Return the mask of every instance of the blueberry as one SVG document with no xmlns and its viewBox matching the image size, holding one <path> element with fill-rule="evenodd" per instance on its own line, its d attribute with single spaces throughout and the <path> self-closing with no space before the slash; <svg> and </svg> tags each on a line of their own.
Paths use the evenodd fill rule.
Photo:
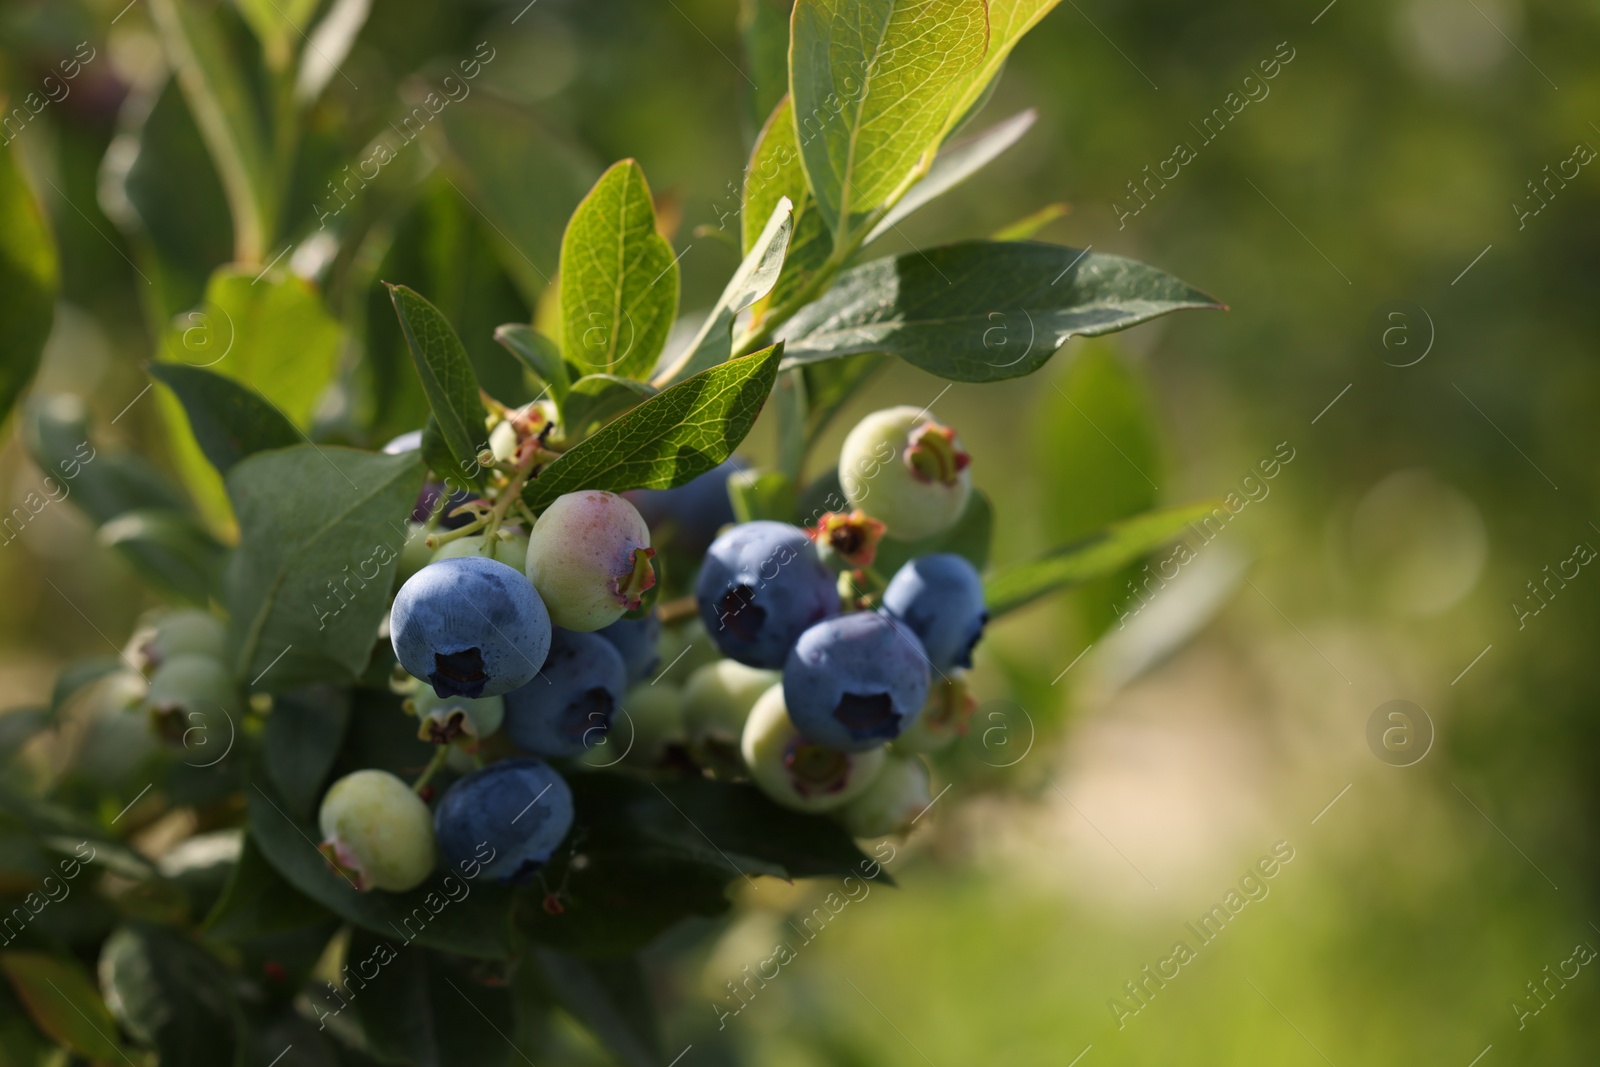
<svg viewBox="0 0 1600 1067">
<path fill-rule="evenodd" d="M 625 494 L 662 542 L 669 543 L 674 550 L 692 556 L 702 555 L 721 528 L 735 520 L 726 482 L 732 474 L 748 469 L 748 463 L 739 457 L 730 458 L 684 485 L 665 490 L 635 490 Z"/>
<path fill-rule="evenodd" d="M 768 690 L 781 681 L 780 672 L 749 667 L 736 661 L 724 659 L 699 667 L 688 678 L 683 690 L 684 722 L 688 752 L 696 762 L 720 778 L 730 778 L 743 770 L 738 750 L 745 723 L 754 704 Z"/>
<path fill-rule="evenodd" d="M 169 657 L 153 672 L 144 701 L 152 725 L 158 734 L 170 743 L 188 748 L 209 743 L 212 738 L 226 739 L 231 724 L 237 728 L 243 708 L 242 698 L 229 672 L 221 661 L 203 654 L 188 653 Z"/>
<path fill-rule="evenodd" d="M 422 685 L 407 706 L 420 720 L 418 738 L 433 744 L 446 744 L 459 741 L 470 750 L 476 750 L 477 742 L 498 732 L 504 717 L 504 697 L 493 696 L 474 699 L 457 696 L 438 696 L 430 686 Z"/>
<path fill-rule="evenodd" d="M 869 414 L 851 430 L 840 449 L 839 480 L 850 505 L 883 522 L 889 534 L 903 540 L 917 540 L 933 536 L 954 524 L 964 511 L 971 490 L 970 459 L 953 430 L 930 419 L 925 410 L 905 405 Z"/>
<path fill-rule="evenodd" d="M 525 571 L 548 607 L 555 626 L 589 633 L 613 623 L 627 611 L 639 609 L 643 593 L 655 584 L 649 531 L 642 517 L 624 498 L 610 492 L 591 490 L 560 495 L 537 519 L 530 534 Z"/>
<path fill-rule="evenodd" d="M 895 738 L 918 717 L 926 700 L 930 673 L 926 656 L 916 635 L 896 619 L 878 612 L 860 612 L 824 621 L 808 629 L 798 640 L 783 669 L 783 689 L 790 714 L 800 732 L 824 745 L 846 751 L 861 751 Z"/>
<path fill-rule="evenodd" d="M 663 630 L 658 616 L 653 608 L 645 615 L 638 618 L 624 617 L 598 631 L 598 635 L 613 645 L 621 655 L 627 669 L 630 684 L 639 682 L 651 677 L 659 663 L 658 644 Z"/>
<path fill-rule="evenodd" d="M 319 826 L 324 838 L 320 849 L 331 866 L 359 890 L 381 889 L 400 893 L 418 886 L 435 866 L 434 836 L 428 807 L 404 782 L 386 771 L 369 769 L 356 771 L 336 781 L 324 796 L 319 813 Z"/>
<path fill-rule="evenodd" d="M 895 739 L 894 748 L 908 752 L 935 752 L 948 746 L 958 734 L 966 733 L 976 701 L 972 694 L 968 672 L 960 668 L 951 668 L 943 677 L 932 680 L 927 701 L 921 714 Z"/>
<path fill-rule="evenodd" d="M 981 577 L 970 562 L 956 554 L 933 554 L 910 560 L 893 575 L 884 593 L 881 607 L 911 628 L 921 640 L 933 668 L 944 672 L 954 667 L 971 668 L 973 650 L 988 620 Z"/>
<path fill-rule="evenodd" d="M 226 656 L 226 626 L 219 618 L 203 610 L 190 608 L 172 611 L 162 615 L 151 625 L 140 627 L 130 642 L 129 659 L 147 675 L 161 666 L 166 659 L 179 655 L 198 654 L 221 660 Z"/>
<path fill-rule="evenodd" d="M 404 583 L 395 598 L 390 623 L 392 644 L 398 661 L 414 676 L 429 681 L 440 696 L 480 697 L 503 694 L 529 681 L 540 670 L 551 644 L 550 619 L 536 591 L 519 571 L 491 559 L 478 556 L 433 562 Z"/>
<path fill-rule="evenodd" d="M 484 555 L 521 571 L 525 561 L 528 538 L 519 527 L 502 527 L 496 531 L 494 548 L 488 553 L 483 552 L 484 540 L 483 535 L 469 535 L 448 541 L 433 552 L 432 561 Z"/>
<path fill-rule="evenodd" d="M 821 561 L 804 529 L 768 520 L 737 525 L 721 534 L 710 546 L 695 585 L 701 621 L 724 654 L 748 666 L 780 669 L 796 639 L 811 625 L 838 614 L 839 600 L 834 576 Z"/>
<path fill-rule="evenodd" d="M 481 871 L 503 883 L 520 884 L 532 879 L 570 831 L 574 816 L 572 793 L 564 779 L 543 761 L 529 757 L 516 757 L 493 763 L 456 781 L 444 794 L 433 817 L 440 855 L 450 868 L 481 859 L 484 845 L 492 850 L 492 858 L 483 864 Z"/>
<path fill-rule="evenodd" d="M 839 808 L 867 790 L 881 769 L 886 756 L 883 746 L 860 752 L 841 751 L 823 746 L 797 732 L 786 710 L 783 685 L 774 685 L 755 703 L 746 722 L 741 741 L 741 753 L 754 783 L 769 797 L 782 806 L 801 811 L 818 812 Z"/>
<path fill-rule="evenodd" d="M 503 729 L 512 742 L 522 749 L 547 757 L 575 756 L 603 740 L 626 690 L 626 670 L 621 654 L 607 641 L 595 634 L 559 629 L 555 629 L 547 658 L 538 676 L 505 696 L 506 714 Z"/>
<path fill-rule="evenodd" d="M 929 771 L 919 756 L 890 753 L 879 773 L 867 789 L 838 810 L 837 815 L 851 836 L 858 838 L 873 838 L 909 832 L 912 822 L 932 804 Z"/>
</svg>

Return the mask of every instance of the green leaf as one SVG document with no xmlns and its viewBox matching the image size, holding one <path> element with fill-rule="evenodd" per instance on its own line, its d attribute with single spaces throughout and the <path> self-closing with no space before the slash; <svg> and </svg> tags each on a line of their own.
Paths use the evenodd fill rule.
<svg viewBox="0 0 1600 1067">
<path fill-rule="evenodd" d="M 656 374 L 651 384 L 661 387 L 725 362 L 732 355 L 732 328 L 738 314 L 769 293 L 780 275 L 793 223 L 792 206 L 787 198 L 780 198 L 765 226 L 707 316 L 697 334 L 671 363 Z"/>
<path fill-rule="evenodd" d="M 530 326 L 519 323 L 509 323 L 495 329 L 494 339 L 515 356 L 523 365 L 548 391 L 558 408 L 564 407 L 570 386 L 567 367 L 555 342 Z"/>
<path fill-rule="evenodd" d="M 554 135 L 525 107 L 518 107 L 483 92 L 475 92 L 468 98 L 450 103 L 438 117 L 446 152 L 445 172 L 487 224 L 486 234 L 530 307 L 551 282 L 569 217 L 592 185 L 600 169 L 588 152 Z"/>
<path fill-rule="evenodd" d="M 158 363 L 148 366 L 149 373 L 170 388 L 183 406 L 192 432 L 202 452 L 220 474 L 225 474 L 239 460 L 256 452 L 292 446 L 301 442 L 304 436 L 276 407 L 248 386 L 224 375 L 178 363 Z"/>
<path fill-rule="evenodd" d="M 941 147 L 926 175 L 916 182 L 868 234 L 864 243 L 869 243 L 885 235 L 901 221 L 920 208 L 960 184 L 1020 140 L 1037 118 L 1036 110 L 1028 109 L 972 137 L 950 142 Z"/>
<path fill-rule="evenodd" d="M 1041 243 L 969 241 L 867 262 L 842 274 L 828 293 L 796 315 L 782 331 L 787 341 L 786 367 L 868 351 L 894 353 L 926 371 L 957 381 L 988 382 L 1027 375 L 1042 366 L 1069 337 L 1111 333 L 1181 309 L 1220 309 L 1215 299 L 1169 275 L 1131 259 Z"/>
<path fill-rule="evenodd" d="M 48 710 L 52 717 L 58 716 L 72 699 L 94 683 L 112 674 L 126 669 L 127 665 L 120 655 L 106 655 L 89 657 L 73 661 L 63 668 L 57 676 L 53 686 Z"/>
<path fill-rule="evenodd" d="M 951 527 L 929 538 L 914 542 L 909 542 L 886 536 L 880 541 L 874 563 L 874 569 L 886 578 L 891 577 L 896 570 L 911 559 L 934 553 L 952 553 L 966 558 L 981 572 L 987 567 L 993 528 L 993 508 L 986 494 L 979 490 L 974 490 L 963 513 Z"/>
<path fill-rule="evenodd" d="M 880 353 L 863 353 L 838 359 L 803 365 L 809 409 L 806 424 L 806 446 L 808 450 L 814 446 L 832 419 L 851 397 L 889 362 Z"/>
<path fill-rule="evenodd" d="M 1055 550 L 1036 560 L 1007 568 L 989 576 L 985 582 L 985 600 L 992 617 L 997 617 L 1052 592 L 1109 575 L 1176 537 L 1189 524 L 1212 513 L 1215 503 L 1200 503 L 1153 511 L 1113 524 L 1094 535 Z"/>
<path fill-rule="evenodd" d="M 221 897 L 203 923 L 207 936 L 227 941 L 236 942 L 305 929 L 331 917 L 328 911 L 288 883 L 269 862 L 250 834 L 245 833 L 239 856 Z"/>
<path fill-rule="evenodd" d="M 298 818 L 310 820 L 343 741 L 351 718 L 349 691 L 323 685 L 281 694 L 274 701 L 265 729 L 264 752 L 266 770 L 287 810 Z"/>
<path fill-rule="evenodd" d="M 487 959 L 506 959 L 510 953 L 509 915 L 512 896 L 510 890 L 481 878 L 473 880 L 456 871 L 436 870 L 421 886 L 404 894 L 381 891 L 360 892 L 328 866 L 317 847 L 321 833 L 308 822 L 292 819 L 259 781 L 246 790 L 250 834 L 273 867 L 299 891 L 358 927 L 411 944 L 422 945 L 461 955 Z"/>
<path fill-rule="evenodd" d="M 176 597 L 197 605 L 206 605 L 217 590 L 227 550 L 188 514 L 168 509 L 138 509 L 124 512 L 100 527 L 95 538 L 103 546 L 117 549 L 128 557 L 148 581 Z"/>
<path fill-rule="evenodd" d="M 233 0 L 243 18 L 260 41 L 269 65 L 277 71 L 286 67 L 296 47 L 303 40 L 310 21 L 320 4 L 320 0 Z"/>
<path fill-rule="evenodd" d="M 774 346 L 712 368 L 672 386 L 615 419 L 551 463 L 524 489 L 524 498 L 535 510 L 544 508 L 562 494 L 582 489 L 620 491 L 636 488 L 669 488 L 684 484 L 728 458 L 750 430 L 773 386 L 782 346 Z"/>
<path fill-rule="evenodd" d="M 409 288 L 399 285 L 388 285 L 389 292 L 440 434 L 461 470 L 477 470 L 477 455 L 487 444 L 484 409 L 476 376 L 462 343 L 446 319 L 432 304 Z"/>
<path fill-rule="evenodd" d="M 352 936 L 345 956 L 350 965 L 343 982 L 345 1000 L 360 1025 L 369 1052 L 386 1062 L 412 1064 L 416 1067 L 503 1067 L 522 1051 L 511 1046 L 507 1036 L 514 1025 L 511 991 L 505 984 L 489 985 L 474 978 L 466 962 L 421 949 L 406 950 L 405 940 L 393 933 L 380 937 L 358 929 Z"/>
<path fill-rule="evenodd" d="M 796 493 L 792 481 L 783 473 L 776 471 L 751 471 L 737 471 L 729 477 L 727 487 L 736 520 L 741 523 L 762 520 L 792 522 L 795 513 Z"/>
<path fill-rule="evenodd" d="M 561 413 L 562 438 L 568 442 L 580 442 L 594 430 L 655 395 L 657 391 L 646 383 L 613 375 L 586 375 L 573 383 Z"/>
<path fill-rule="evenodd" d="M 260 111 L 247 83 L 248 66 L 233 51 L 215 8 L 177 0 L 151 0 L 150 10 L 164 48 L 224 188 L 234 225 L 235 258 L 246 264 L 263 262 L 267 242 L 273 239 L 276 225 L 277 195 L 270 143 Z"/>
<path fill-rule="evenodd" d="M 342 448 L 302 445 L 249 457 L 228 474 L 228 490 L 241 527 L 241 540 L 226 574 L 227 604 L 232 621 L 236 675 L 242 681 L 272 692 L 311 682 L 349 680 L 358 676 L 370 657 L 377 628 L 383 617 L 423 471 L 417 452 L 386 456 Z"/>
<path fill-rule="evenodd" d="M 52 327 L 58 280 L 58 265 L 54 240 L 41 208 L 19 169 L 16 149 L 4 152 L 0 164 L 0 322 L 5 323 L 5 359 L 0 364 L 0 422 L 5 419 L 18 397 L 37 371 L 43 347 Z"/>
<path fill-rule="evenodd" d="M 97 447 L 92 443 L 87 409 L 81 399 L 68 393 L 34 397 L 29 404 L 22 431 L 28 450 L 42 471 L 66 484 L 70 490 L 67 498 L 98 526 L 132 509 L 147 508 L 178 510 L 187 507 L 186 499 L 151 465 L 135 454 L 117 454 Z"/>
<path fill-rule="evenodd" d="M 832 238 L 812 196 L 800 157 L 790 96 L 785 95 L 774 109 L 759 134 L 746 167 L 741 208 L 741 230 L 743 250 L 748 254 L 784 195 L 794 204 L 791 234 L 779 277 L 756 310 L 779 303 L 809 282 L 833 250 Z"/>
<path fill-rule="evenodd" d="M 99 976 L 111 1012 L 135 1040 L 158 1051 L 161 1067 L 216 1067 L 234 1062 L 241 1035 L 241 1010 L 232 993 L 233 978 L 215 958 L 181 934 L 151 925 L 140 923 L 121 926 L 105 941 L 100 953 Z"/>
<path fill-rule="evenodd" d="M 627 158 L 609 168 L 577 207 L 562 239 L 560 262 L 562 319 L 564 324 L 563 352 L 567 360 L 586 371 L 642 379 L 650 375 L 677 314 L 680 274 L 670 243 L 658 233 L 653 201 L 642 170 L 636 162 Z"/>
<path fill-rule="evenodd" d="M 1011 52 L 1021 37 L 1056 6 L 1059 0 L 988 0 L 989 42 L 982 64 L 966 76 L 951 110 L 947 132 L 963 121 L 985 101 Z"/>
<path fill-rule="evenodd" d="M 626 1067 L 660 1067 L 663 1061 L 657 1015 L 648 983 L 637 956 L 600 960 L 588 960 L 547 948 L 534 948 L 530 954 L 539 981 L 548 995 L 593 1034 Z"/>
<path fill-rule="evenodd" d="M 897 197 L 927 166 L 943 138 L 966 83 L 983 64 L 989 36 L 986 0 L 798 0 L 793 14 L 789 77 L 802 158 L 822 215 L 835 236 L 856 230 L 857 220 Z"/>
<path fill-rule="evenodd" d="M 739 0 L 738 24 L 745 53 L 745 65 L 754 86 L 749 93 L 750 109 L 748 120 L 751 128 L 772 111 L 787 90 L 788 75 L 789 25 L 794 0 Z"/>
<path fill-rule="evenodd" d="M 78 963 L 69 957 L 36 952 L 13 951 L 0 953 L 0 966 L 18 999 L 40 1030 L 57 1043 L 96 1062 L 127 1060 L 128 1054 L 116 1040 L 116 1024 L 90 977 Z"/>
<path fill-rule="evenodd" d="M 176 317 L 167 329 L 160 366 L 176 365 L 224 376 L 256 392 L 284 418 L 302 429 L 310 425 L 313 413 L 336 374 L 344 330 L 328 313 L 315 289 L 303 279 L 289 274 L 260 278 L 236 267 L 223 267 L 212 274 L 202 306 Z M 222 480 L 188 426 L 189 416 L 180 397 L 161 390 L 156 396 L 169 430 L 168 437 L 176 466 L 206 516 L 220 529 L 230 521 Z"/>
</svg>

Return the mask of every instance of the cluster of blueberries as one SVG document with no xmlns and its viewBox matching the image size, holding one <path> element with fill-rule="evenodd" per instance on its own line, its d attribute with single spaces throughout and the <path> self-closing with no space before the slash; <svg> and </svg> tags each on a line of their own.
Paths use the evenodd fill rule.
<svg viewBox="0 0 1600 1067">
<path fill-rule="evenodd" d="M 319 817 L 327 859 L 358 887 L 401 891 L 421 884 L 439 857 L 452 866 L 494 843 L 488 875 L 515 884 L 533 878 L 569 834 L 574 818 L 572 791 L 549 761 L 652 767 L 676 764 L 718 777 L 749 779 L 777 803 L 802 811 L 831 812 L 857 837 L 901 831 L 929 802 L 929 775 L 921 756 L 953 740 L 971 707 L 964 674 L 987 619 L 979 574 L 961 555 L 934 553 L 911 559 L 885 581 L 870 566 L 883 535 L 911 542 L 941 533 L 960 517 L 971 495 L 967 456 L 954 432 L 912 407 L 871 414 L 853 429 L 841 450 L 840 485 L 850 509 L 824 513 L 808 528 L 770 520 L 733 523 L 727 481 L 751 476 L 736 459 L 678 489 L 626 494 L 587 490 L 560 496 L 526 530 L 494 524 L 482 532 L 434 532 L 429 559 L 402 581 L 387 621 L 392 647 L 414 690 L 406 706 L 419 719 L 419 736 L 442 746 L 440 764 L 461 772 L 430 812 L 422 790 L 383 770 L 360 770 L 338 780 L 325 795 Z M 699 564 L 692 607 L 645 603 L 654 581 L 652 535 Z"/>
</svg>

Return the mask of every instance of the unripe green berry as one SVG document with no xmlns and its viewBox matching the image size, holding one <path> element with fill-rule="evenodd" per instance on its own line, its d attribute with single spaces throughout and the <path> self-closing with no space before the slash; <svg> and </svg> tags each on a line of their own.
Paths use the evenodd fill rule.
<svg viewBox="0 0 1600 1067">
<path fill-rule="evenodd" d="M 144 704 L 158 733 L 172 743 L 186 744 L 191 730 L 221 728 L 224 720 L 237 723 L 243 706 L 239 691 L 222 661 L 207 655 L 183 654 L 167 658 L 151 677 Z"/>
<path fill-rule="evenodd" d="M 931 803 L 929 771 L 919 756 L 899 755 L 891 752 L 867 790 L 840 808 L 837 813 L 839 820 L 853 837 L 868 838 L 909 832 L 912 823 Z"/>
<path fill-rule="evenodd" d="M 401 549 L 397 571 L 396 584 L 401 585 L 434 559 L 434 550 L 427 546 L 428 529 L 422 523 L 407 523 L 407 539 Z"/>
<path fill-rule="evenodd" d="M 470 751 L 475 750 L 478 742 L 499 730 L 504 718 L 504 701 L 500 695 L 473 699 L 459 696 L 441 697 L 425 682 L 421 683 L 407 706 L 420 720 L 418 738 L 437 745 L 458 742 Z"/>
<path fill-rule="evenodd" d="M 501 527 L 494 535 L 495 544 L 489 556 L 497 561 L 521 570 L 525 562 L 529 537 L 518 528 Z M 433 553 L 432 561 L 436 562 L 445 559 L 484 555 L 484 539 L 482 535 L 471 535 L 446 542 Z"/>
<path fill-rule="evenodd" d="M 765 692 L 781 680 L 781 672 L 750 667 L 729 658 L 701 666 L 690 675 L 683 691 L 683 720 L 687 747 L 694 760 L 720 778 L 733 777 L 743 771 L 743 761 L 738 751 L 750 710 Z"/>
<path fill-rule="evenodd" d="M 839 479 L 850 505 L 881 521 L 893 537 L 910 541 L 931 537 L 953 525 L 965 509 L 971 489 L 969 458 L 953 430 L 932 420 L 925 410 L 905 405 L 867 415 L 849 432 L 840 450 Z"/>
<path fill-rule="evenodd" d="M 539 516 L 530 534 L 524 568 L 557 627 L 584 633 L 599 630 L 641 606 L 643 593 L 655 584 L 648 526 L 633 505 L 617 494 L 593 489 L 561 495 Z"/>
<path fill-rule="evenodd" d="M 427 805 L 399 778 L 382 770 L 368 769 L 354 772 L 335 782 L 324 797 L 319 814 L 319 826 L 324 839 L 320 849 L 329 862 L 359 890 L 380 889 L 399 893 L 418 886 L 435 867 L 433 821 Z"/>
<path fill-rule="evenodd" d="M 620 762 L 628 766 L 647 767 L 660 765 L 669 745 L 682 743 L 684 738 L 683 715 L 683 691 L 663 681 L 659 684 L 642 683 L 627 690 L 621 706 L 604 738 L 580 757 L 580 762 L 596 767 L 610 767 Z"/>
<path fill-rule="evenodd" d="M 837 809 L 864 793 L 875 779 L 887 756 L 882 746 L 862 752 L 840 752 L 819 746 L 798 734 L 788 716 L 781 682 L 762 695 L 750 712 L 741 741 L 741 752 L 755 785 L 778 804 L 798 811 L 819 812 Z"/>
<path fill-rule="evenodd" d="M 226 626 L 220 619 L 203 610 L 190 608 L 172 611 L 161 616 L 152 623 L 136 632 L 130 644 L 130 658 L 147 676 L 172 657 L 191 654 L 208 656 L 220 660 L 226 657 Z"/>
<path fill-rule="evenodd" d="M 945 677 L 934 679 L 928 690 L 928 696 L 921 715 L 893 741 L 894 749 L 906 752 L 932 753 L 947 747 L 957 736 L 965 733 L 976 702 L 971 692 L 969 672 L 962 668 L 952 668 Z"/>
</svg>

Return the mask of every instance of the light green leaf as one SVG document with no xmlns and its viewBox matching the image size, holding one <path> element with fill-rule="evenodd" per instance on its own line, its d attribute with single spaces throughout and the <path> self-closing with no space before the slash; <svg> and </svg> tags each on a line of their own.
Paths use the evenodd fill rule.
<svg viewBox="0 0 1600 1067">
<path fill-rule="evenodd" d="M 988 0 L 989 28 L 990 33 L 988 49 L 982 63 L 965 77 L 950 113 L 946 133 L 966 118 L 986 99 L 1012 50 L 1023 35 L 1035 25 L 1058 4 L 1060 0 Z"/>
<path fill-rule="evenodd" d="M 562 246 L 563 232 L 573 211 L 591 187 L 600 168 L 587 152 L 566 142 L 545 128 L 527 108 L 515 106 L 481 91 L 446 107 L 438 118 L 445 144 L 445 174 L 487 224 L 486 233 L 530 307 L 552 281 Z"/>
<path fill-rule="evenodd" d="M 255 452 L 292 446 L 305 440 L 303 435 L 280 411 L 253 389 L 224 375 L 178 363 L 155 363 L 148 368 L 151 375 L 171 389 L 184 408 L 193 435 L 202 452 L 220 474 L 225 474 L 238 461 Z"/>
<path fill-rule="evenodd" d="M 823 216 L 836 236 L 855 229 L 857 219 L 891 201 L 926 168 L 952 122 L 951 115 L 972 75 L 982 67 L 989 40 L 986 0 L 797 0 L 792 23 L 790 82 L 802 159 Z"/>
<path fill-rule="evenodd" d="M 175 317 L 165 336 L 161 363 L 184 365 L 231 378 L 259 394 L 292 424 L 306 428 L 321 397 L 336 375 L 343 334 L 340 324 L 327 313 L 317 292 L 307 281 L 288 274 L 257 279 L 249 272 L 226 266 L 213 273 L 202 306 Z M 231 521 L 220 476 L 187 425 L 188 416 L 179 398 L 163 390 L 156 395 L 166 423 L 174 462 L 201 510 L 216 528 L 226 528 Z"/>
<path fill-rule="evenodd" d="M 214 8 L 182 0 L 150 0 L 150 11 L 169 59 L 224 187 L 234 224 L 235 258 L 246 265 L 263 262 L 267 242 L 273 239 L 277 214 L 277 185 L 267 133 L 246 80 L 247 65 L 232 51 Z"/>
<path fill-rule="evenodd" d="M 793 222 L 792 203 L 785 197 L 779 199 L 768 221 L 695 336 L 680 355 L 656 374 L 651 384 L 661 387 L 722 363 L 732 355 L 732 328 L 738 314 L 770 292 L 782 269 Z"/>
<path fill-rule="evenodd" d="M 0 364 L 0 423 L 37 370 L 43 346 L 51 330 L 58 279 L 58 263 L 53 237 L 40 208 L 18 167 L 17 150 L 10 149 L 0 158 L 0 322 L 4 323 L 6 357 Z"/>
<path fill-rule="evenodd" d="M 1186 526 L 1210 514 L 1216 505 L 1212 501 L 1153 511 L 1108 526 L 1090 537 L 1055 550 L 1041 558 L 993 573 L 985 580 L 985 600 L 991 616 L 997 617 L 1052 592 L 1110 575 L 1176 537 Z"/>
<path fill-rule="evenodd" d="M 422 466 L 418 452 L 393 455 L 366 453 L 344 448 L 305 445 L 254 455 L 232 468 L 226 482 L 240 525 L 241 541 L 229 564 L 225 582 L 233 630 L 235 674 L 242 681 L 265 691 L 280 691 L 315 681 L 348 681 L 359 675 L 370 657 L 407 534 L 406 523 L 422 479 Z"/>
<path fill-rule="evenodd" d="M 462 471 L 477 470 L 477 455 L 487 444 L 485 413 L 473 367 L 459 338 L 445 317 L 428 301 L 404 285 L 387 285 L 407 343 L 441 436 Z"/>
<path fill-rule="evenodd" d="M 321 0 L 234 0 L 234 4 L 261 44 L 269 66 L 276 70 L 282 70 L 287 66 L 297 45 L 302 41 Z"/>
<path fill-rule="evenodd" d="M 779 278 L 756 311 L 778 303 L 806 284 L 824 263 L 833 249 L 832 238 L 812 196 L 800 158 L 790 98 L 786 94 L 767 120 L 758 137 L 746 169 L 741 212 L 741 233 L 744 252 L 750 252 L 782 197 L 787 196 L 794 206 L 790 237 Z"/>
<path fill-rule="evenodd" d="M 121 926 L 106 940 L 101 950 L 98 973 L 111 1011 L 133 1038 L 158 1052 L 161 1067 L 214 1067 L 234 1062 L 241 1035 L 242 1013 L 232 991 L 232 977 L 217 959 L 179 933 L 142 923 Z"/>
<path fill-rule="evenodd" d="M 116 1025 L 93 982 L 81 966 L 72 958 L 38 952 L 13 951 L 0 954 L 0 966 L 17 997 L 40 1030 L 57 1043 L 98 1063 L 127 1060 L 128 1054 L 116 1040 Z"/>
<path fill-rule="evenodd" d="M 620 491 L 636 488 L 670 488 L 684 484 L 728 458 L 750 430 L 772 388 L 781 354 L 781 344 L 719 365 L 668 388 L 608 424 L 550 464 L 524 489 L 524 499 L 535 509 L 543 508 L 562 494 L 581 489 Z"/>
<path fill-rule="evenodd" d="M 558 408 L 564 405 L 569 389 L 568 370 L 556 342 L 529 326 L 519 323 L 509 323 L 495 329 L 494 339 L 508 350 L 545 386 Z"/>
<path fill-rule="evenodd" d="M 307 821 L 291 819 L 278 799 L 258 782 L 245 791 L 250 835 L 272 866 L 296 889 L 349 922 L 377 934 L 480 959 L 506 959 L 510 954 L 509 916 L 513 897 L 509 889 L 484 878 L 467 880 L 460 871 L 437 869 L 420 887 L 401 894 L 382 891 L 361 892 L 331 870 L 315 844 L 321 839 L 319 830 Z M 440 909 L 439 902 L 449 896 L 451 902 Z"/>
<path fill-rule="evenodd" d="M 868 262 L 843 273 L 825 296 L 796 315 L 781 331 L 788 342 L 786 367 L 870 351 L 893 353 L 932 373 L 957 381 L 986 382 L 1022 376 L 1039 369 L 1070 336 L 1096 336 L 1124 329 L 1177 310 L 1221 308 L 1212 297 L 1156 269 L 1130 259 L 1040 243 L 970 241 Z"/>
<path fill-rule="evenodd" d="M 657 231 L 653 200 L 642 170 L 635 161 L 628 158 L 609 168 L 579 205 L 568 224 L 561 246 L 561 304 L 564 327 L 563 352 L 568 361 L 588 372 L 645 378 L 655 366 L 677 312 L 679 288 L 678 267 L 670 245 Z"/>
<path fill-rule="evenodd" d="M 612 375 L 586 375 L 573 383 L 562 411 L 561 425 L 563 440 L 570 443 L 580 442 L 594 430 L 655 395 L 657 390 L 645 383 Z"/>
<path fill-rule="evenodd" d="M 1035 110 L 1029 108 L 976 135 L 946 144 L 939 151 L 926 175 L 916 182 L 868 234 L 864 243 L 869 243 L 884 235 L 916 210 L 963 182 L 1018 141 L 1038 118 Z"/>
</svg>

